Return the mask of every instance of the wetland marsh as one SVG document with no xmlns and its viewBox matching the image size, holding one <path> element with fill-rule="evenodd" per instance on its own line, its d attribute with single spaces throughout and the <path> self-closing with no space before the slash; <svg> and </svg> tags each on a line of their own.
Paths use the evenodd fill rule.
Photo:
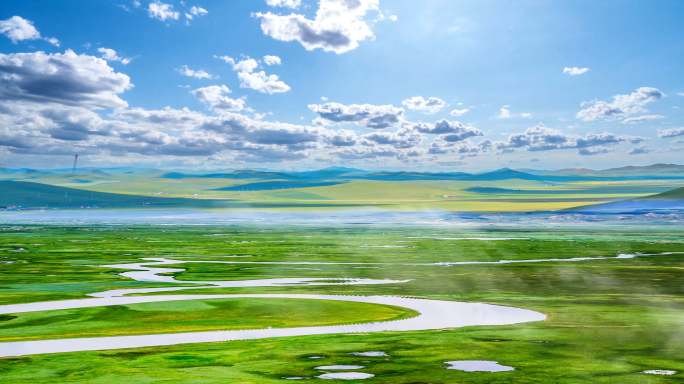
<svg viewBox="0 0 684 384">
<path fill-rule="evenodd" d="M 681 314 L 683 310 L 684 233 L 670 226 L 624 231 L 454 229 L 449 227 L 271 226 L 262 225 L 202 226 L 82 226 L 15 226 L 2 229 L 0 308 L 0 348 L 4 348 L 0 369 L 3 382 L 65 382 L 106 383 L 121 375 L 141 383 L 159 379 L 177 382 L 280 382 L 288 378 L 326 379 L 357 372 L 368 383 L 459 382 L 613 382 L 644 383 L 676 381 L 683 369 Z M 452 305 L 476 305 L 540 315 L 527 322 L 457 324 L 462 311 L 451 315 L 445 310 Z M 61 353 L 7 352 L 11 343 L 69 343 L 77 349 L 80 340 L 94 340 L 86 351 Z M 111 350 L 104 339 L 168 337 L 184 336 L 183 344 L 138 347 L 122 344 Z M 403 303 L 433 303 L 439 322 L 433 327 L 418 329 L 391 328 L 386 325 L 416 321 L 430 311 Z M 488 361 L 516 369 L 497 372 L 474 372 L 445 368 L 445 362 Z M 243 340 L 224 336 L 234 331 L 267 338 Z M 352 372 L 316 369 L 331 366 L 364 366 Z M 224 342 L 200 343 L 216 332 L 223 335 Z M 341 331 L 322 334 L 301 332 L 337 328 Z M 304 263 L 315 263 L 315 269 L 297 269 Z M 112 300 L 91 307 L 88 302 Z M 646 371 L 676 373 L 648 375 Z M 402 243 L 405 248 L 383 247 Z M 382 268 L 356 268 L 368 264 Z"/>
</svg>

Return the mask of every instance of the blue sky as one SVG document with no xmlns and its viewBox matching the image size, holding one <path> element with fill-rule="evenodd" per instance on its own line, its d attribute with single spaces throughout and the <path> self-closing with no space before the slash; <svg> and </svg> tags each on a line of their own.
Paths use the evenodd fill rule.
<svg viewBox="0 0 684 384">
<path fill-rule="evenodd" d="M 172 168 L 244 168 L 309 169 L 338 165 L 369 169 L 456 170 L 476 171 L 503 167 L 524 168 L 606 167 L 679 161 L 684 153 L 684 95 L 681 73 L 684 5 L 681 1 L 457 1 L 449 0 L 399 1 L 382 0 L 122 1 L 96 0 L 60 2 L 34 0 L 30 2 L 0 1 L 0 154 L 3 164 L 41 168 L 66 167 L 76 152 L 85 166 L 150 166 Z"/>
</svg>

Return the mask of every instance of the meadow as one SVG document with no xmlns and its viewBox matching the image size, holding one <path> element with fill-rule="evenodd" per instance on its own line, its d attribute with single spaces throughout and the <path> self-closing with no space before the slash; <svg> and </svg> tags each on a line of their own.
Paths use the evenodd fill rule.
<svg viewBox="0 0 684 384">
<path fill-rule="evenodd" d="M 1 229 L 0 300 L 1 305 L 83 298 L 88 294 L 114 289 L 175 286 L 179 284 L 136 281 L 120 275 L 124 270 L 97 265 L 132 263 L 151 257 L 187 261 L 172 266 L 180 271 L 167 274 L 180 281 L 218 281 L 287 278 L 312 278 L 324 281 L 341 278 L 410 280 L 402 283 L 374 285 L 289 285 L 265 287 L 221 288 L 212 287 L 179 291 L 184 294 L 296 293 L 346 295 L 394 295 L 441 300 L 488 303 L 528 309 L 547 314 L 547 320 L 502 326 L 478 326 L 422 331 L 333 334 L 100 351 L 34 355 L 0 358 L 0 375 L 6 383 L 111 383 L 125 376 L 128 383 L 169 381 L 181 383 L 214 382 L 260 383 L 283 382 L 285 377 L 314 378 L 322 373 L 317 366 L 347 364 L 365 366 L 360 371 L 375 375 L 364 383 L 545 382 L 645 383 L 678 382 L 684 370 L 681 318 L 684 307 L 684 255 L 670 252 L 684 252 L 684 232 L 678 227 L 604 227 L 594 223 L 590 228 L 518 229 L 458 229 L 446 227 L 382 227 L 329 225 L 135 226 L 10 226 Z M 330 301 L 267 299 L 230 299 L 156 303 L 1 315 L 0 343 L 6 341 L 182 332 L 202 330 L 291 327 L 377 321 L 410 317 L 416 314 L 399 307 Z M 516 368 L 509 372 L 467 372 L 445 369 L 447 360 L 489 360 Z M 444 263 L 516 261 L 579 257 L 607 257 L 600 260 L 448 265 Z M 645 374 L 644 370 L 673 370 L 679 372 L 670 376 Z M 383 351 L 387 356 L 355 356 L 352 352 Z M 645 254 L 634 258 L 614 258 L 621 254 Z"/>
</svg>

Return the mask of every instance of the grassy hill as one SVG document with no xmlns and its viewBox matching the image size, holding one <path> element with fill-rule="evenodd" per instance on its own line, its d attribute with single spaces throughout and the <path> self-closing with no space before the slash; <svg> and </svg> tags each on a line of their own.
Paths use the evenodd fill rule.
<svg viewBox="0 0 684 384">
<path fill-rule="evenodd" d="M 658 194 L 626 200 L 602 204 L 572 208 L 570 210 L 574 211 L 591 212 L 634 212 L 656 210 L 684 210 L 684 188 L 679 188 Z"/>
</svg>

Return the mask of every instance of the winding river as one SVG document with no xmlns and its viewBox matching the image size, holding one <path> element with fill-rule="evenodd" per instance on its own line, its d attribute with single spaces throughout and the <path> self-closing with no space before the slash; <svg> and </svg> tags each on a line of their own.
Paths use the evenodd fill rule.
<svg viewBox="0 0 684 384">
<path fill-rule="evenodd" d="M 545 320 L 547 315 L 529 310 L 488 304 L 433 300 L 386 296 L 353 296 L 290 294 L 253 294 L 126 296 L 125 294 L 162 292 L 213 287 L 258 287 L 292 285 L 392 284 L 408 282 L 408 280 L 343 279 L 297 278 L 226 281 L 179 281 L 171 276 L 160 276 L 160 274 L 185 271 L 179 268 L 165 268 L 164 266 L 187 263 L 206 263 L 304 265 L 346 264 L 351 265 L 398 265 L 451 266 L 458 265 L 580 261 L 624 259 L 657 254 L 644 254 L 626 255 L 622 254 L 615 257 L 588 257 L 564 259 L 506 260 L 490 262 L 393 263 L 273 262 L 258 262 L 175 260 L 162 258 L 145 258 L 139 263 L 104 265 L 100 267 L 132 270 L 120 274 L 137 281 L 185 284 L 197 284 L 197 287 L 173 287 L 113 290 L 90 294 L 92 298 L 84 299 L 20 304 L 0 306 L 0 314 L 6 314 L 156 302 L 211 299 L 268 298 L 345 301 L 389 305 L 411 309 L 420 313 L 416 317 L 394 321 L 328 326 L 178 333 L 168 334 L 62 339 L 0 343 L 0 357 L 55 353 L 161 346 L 170 345 L 293 336 L 390 331 L 416 331 L 480 325 L 503 325 Z M 669 252 L 664 254 L 674 254 L 683 252 Z"/>
<path fill-rule="evenodd" d="M 210 286 L 223 287 L 254 287 L 292 285 L 387 284 L 402 283 L 408 280 L 338 279 L 294 278 L 233 281 L 177 281 L 171 276 L 158 276 L 162 273 L 179 272 L 185 269 L 158 267 L 164 265 L 194 262 L 163 259 L 149 259 L 145 262 L 128 264 L 102 265 L 102 267 L 134 270 L 120 274 L 137 281 L 191 284 L 202 284 L 197 287 L 175 287 L 113 290 L 88 295 L 94 298 L 32 303 L 0 306 L 0 314 L 18 313 L 169 301 L 246 298 L 283 298 L 290 299 L 347 301 L 397 306 L 411 309 L 420 313 L 416 317 L 394 321 L 328 326 L 178 333 L 166 334 L 26 341 L 0 343 L 0 357 L 55 353 L 161 346 L 194 343 L 215 342 L 293 336 L 390 331 L 415 331 L 481 325 L 503 325 L 545 320 L 547 315 L 525 309 L 478 303 L 470 303 L 385 296 L 353 296 L 290 294 L 171 295 L 155 296 L 123 296 L 132 293 L 144 293 L 206 288 Z"/>
</svg>

